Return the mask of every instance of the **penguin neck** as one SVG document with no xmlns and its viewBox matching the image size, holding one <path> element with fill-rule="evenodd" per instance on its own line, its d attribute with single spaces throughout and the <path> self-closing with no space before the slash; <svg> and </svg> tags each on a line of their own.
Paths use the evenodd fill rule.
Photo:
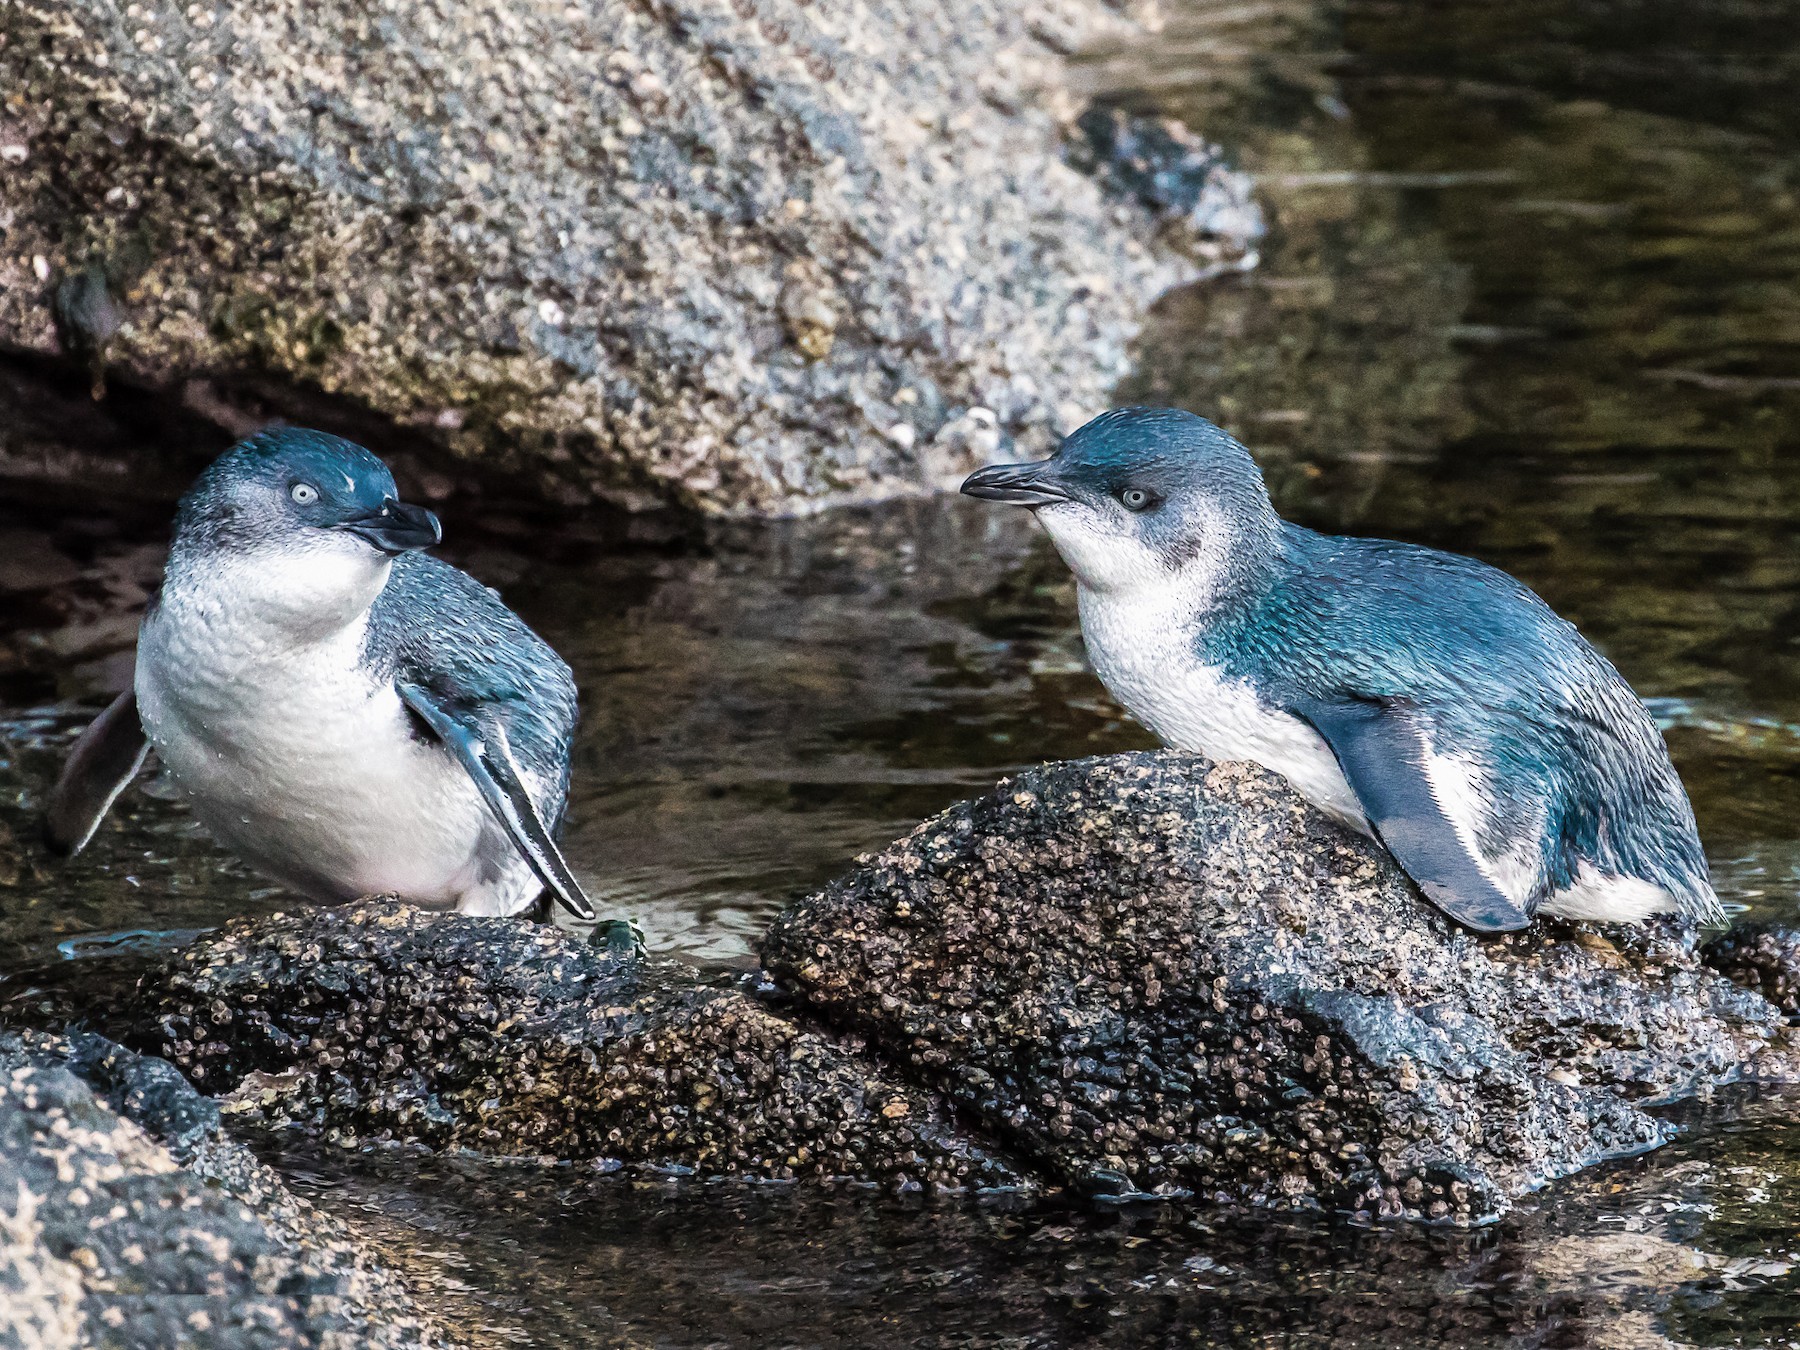
<svg viewBox="0 0 1800 1350">
<path fill-rule="evenodd" d="M 233 631 L 274 650 L 329 643 L 366 625 L 369 611 L 389 579 L 393 560 L 350 536 L 328 536 L 301 545 L 264 543 L 226 549 L 195 549 L 178 543 L 172 547 L 160 604 L 170 617 L 204 622 L 222 638 Z"/>
<path fill-rule="evenodd" d="M 1189 545 L 1164 555 L 1140 548 L 1133 550 L 1134 566 L 1092 566 L 1081 546 L 1067 547 L 1063 538 L 1056 541 L 1074 573 L 1082 612 L 1116 611 L 1130 613 L 1165 628 L 1197 631 L 1224 624 L 1259 607 L 1274 588 L 1285 560 L 1284 523 L 1272 516 L 1240 523 L 1219 519 Z"/>
<path fill-rule="evenodd" d="M 1221 538 L 1222 548 L 1198 552 L 1180 568 L 1129 586 L 1092 587 L 1078 579 L 1077 598 L 1084 639 L 1095 671 L 1126 709 L 1172 743 L 1192 748 L 1208 746 L 1166 726 L 1168 708 L 1185 705 L 1197 687 L 1210 688 L 1220 680 L 1258 679 L 1264 646 L 1252 637 L 1280 604 L 1283 579 L 1292 565 L 1286 524 L 1275 517 L 1271 536 Z"/>
</svg>

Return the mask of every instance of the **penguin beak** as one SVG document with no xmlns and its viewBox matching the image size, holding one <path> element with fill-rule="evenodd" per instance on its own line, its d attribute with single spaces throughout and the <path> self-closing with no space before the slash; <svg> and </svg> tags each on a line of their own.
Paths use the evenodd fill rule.
<svg viewBox="0 0 1800 1350">
<path fill-rule="evenodd" d="M 435 514 L 424 508 L 387 498 L 380 507 L 344 521 L 339 527 L 364 539 L 390 555 L 431 547 L 441 541 L 441 527 Z"/>
<path fill-rule="evenodd" d="M 994 465 L 977 470 L 966 479 L 960 489 L 963 494 L 980 499 L 1025 506 L 1033 509 L 1071 499 L 1070 495 L 1052 476 L 1053 459 L 1030 463 Z"/>
</svg>

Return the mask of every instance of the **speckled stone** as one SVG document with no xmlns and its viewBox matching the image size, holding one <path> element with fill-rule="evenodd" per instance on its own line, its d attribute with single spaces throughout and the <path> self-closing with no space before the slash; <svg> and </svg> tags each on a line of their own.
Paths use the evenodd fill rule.
<svg viewBox="0 0 1800 1350">
<path fill-rule="evenodd" d="M 1159 206 L 1103 188 L 1066 162 L 1063 140 L 1079 109 L 1067 86 L 1067 52 L 1135 31 L 1129 6 L 1094 0 L 584 0 L 551 6 L 534 0 L 272 0 L 247 7 L 214 0 L 11 0 L 0 8 L 0 344 L 73 354 L 163 388 L 191 379 L 244 383 L 280 407 L 283 388 L 340 396 L 563 503 L 677 501 L 723 513 L 784 512 L 946 486 L 1009 439 L 1036 451 L 1104 406 L 1148 302 L 1196 273 L 1196 258 L 1161 241 Z M 1208 214 L 1252 227 L 1253 209 Z M 1244 199 L 1241 174 L 1225 185 L 1227 205 Z"/>
<path fill-rule="evenodd" d="M 0 1032 L 0 1346 L 44 1350 L 79 1346 L 355 1350 L 365 1347 L 438 1347 L 453 1344 L 415 1305 L 404 1283 L 359 1247 L 340 1226 L 294 1198 L 275 1174 L 218 1133 L 219 1108 L 185 1084 L 175 1070 L 90 1035 L 57 1036 Z"/>
<path fill-rule="evenodd" d="M 1013 1185 L 1022 1179 L 1007 1163 L 972 1139 L 930 1095 L 903 1084 L 849 1042 L 803 1029 L 750 997 L 733 982 L 708 983 L 677 963 L 605 953 L 546 925 L 426 912 L 380 900 L 236 923 L 203 938 L 164 971 L 146 977 L 142 1033 L 242 1124 L 297 1126 L 338 1142 L 398 1141 L 501 1155 L 650 1164 L 714 1175 L 872 1180 L 894 1189 Z"/>
<path fill-rule="evenodd" d="M 1512 1197 L 1589 1163 L 1656 1146 L 1670 1131 L 1643 1107 L 1748 1074 L 1792 1079 L 1797 1061 L 1776 1009 L 1703 966 L 1689 941 L 1666 929 L 1607 934 L 1542 922 L 1523 934 L 1484 939 L 1448 925 L 1375 845 L 1336 828 L 1265 771 L 1160 751 L 1044 766 L 943 814 L 776 920 L 762 951 L 770 975 L 831 1025 L 857 1033 L 1050 1178 L 1094 1192 L 1187 1192 L 1228 1201 L 1473 1223 L 1505 1212 Z"/>
<path fill-rule="evenodd" d="M 1336 828 L 1264 771 L 1160 751 L 1039 767 L 935 818 L 776 921 L 762 953 L 771 985 L 594 947 L 545 925 L 430 913 L 382 900 L 237 921 L 107 986 L 35 980 L 0 1015 L 54 1026 L 84 1016 L 167 1058 L 215 1101 L 195 1096 L 173 1068 L 82 1069 L 92 1089 L 181 1148 L 217 1137 L 216 1111 L 233 1126 L 290 1128 L 350 1146 L 384 1143 L 726 1176 L 865 1181 L 896 1189 L 1065 1186 L 1083 1193 L 1193 1195 L 1201 1200 L 1473 1224 L 1504 1213 L 1518 1194 L 1594 1162 L 1657 1146 L 1671 1131 L 1647 1107 L 1744 1077 L 1795 1081 L 1800 1057 L 1778 1007 L 1704 964 L 1688 933 L 1666 925 L 1635 932 L 1540 923 L 1525 933 L 1484 939 L 1448 925 L 1374 844 Z M 55 1285 L 38 1281 L 37 1315 L 55 1320 Z M 1778 942 L 1747 967 L 1762 972 L 1792 952 Z"/>
</svg>

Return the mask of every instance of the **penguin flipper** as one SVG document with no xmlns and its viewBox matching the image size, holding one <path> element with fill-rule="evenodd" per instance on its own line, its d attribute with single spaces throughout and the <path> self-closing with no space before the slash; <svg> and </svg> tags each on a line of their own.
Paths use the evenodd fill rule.
<svg viewBox="0 0 1800 1350">
<path fill-rule="evenodd" d="M 402 699 L 459 760 L 498 821 L 558 903 L 577 918 L 591 923 L 598 917 L 539 814 L 525 786 L 509 746 L 503 724 L 497 719 L 482 719 L 462 711 L 419 684 L 402 681 L 395 686 Z"/>
<path fill-rule="evenodd" d="M 1426 768 L 1427 743 L 1416 719 L 1393 707 L 1361 699 L 1311 700 L 1294 709 L 1318 730 L 1330 747 L 1378 838 L 1429 900 L 1458 923 L 1481 933 L 1516 931 L 1530 924 L 1530 912 L 1499 888 L 1435 794 Z"/>
<path fill-rule="evenodd" d="M 82 733 L 74 744 L 50 796 L 44 824 L 45 841 L 56 853 L 72 856 L 86 846 L 115 800 L 143 765 L 150 748 L 139 717 L 135 692 L 130 689 L 118 696 Z"/>
</svg>

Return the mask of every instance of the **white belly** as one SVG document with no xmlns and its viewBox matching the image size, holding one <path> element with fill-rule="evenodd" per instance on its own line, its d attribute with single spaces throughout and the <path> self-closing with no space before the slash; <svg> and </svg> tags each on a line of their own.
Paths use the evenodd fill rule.
<svg viewBox="0 0 1800 1350">
<path fill-rule="evenodd" d="M 1106 596 L 1081 588 L 1080 611 L 1084 637 L 1094 669 L 1113 697 L 1138 721 L 1171 747 L 1202 754 L 1214 760 L 1254 762 L 1284 777 L 1307 801 L 1344 823 L 1368 834 L 1368 822 L 1329 745 L 1307 722 L 1261 701 L 1247 683 L 1195 657 L 1181 618 L 1156 602 Z"/>
<path fill-rule="evenodd" d="M 373 682 L 356 667 L 363 634 L 361 623 L 305 646 L 258 640 L 255 632 L 232 631 L 164 608 L 147 618 L 140 642 L 135 683 L 144 727 L 167 770 L 213 836 L 257 869 L 311 897 L 331 901 L 390 891 L 419 904 L 507 914 L 526 906 L 540 889 L 527 864 L 516 857 L 463 769 L 446 750 L 412 735 L 403 705 L 391 685 Z"/>
</svg>

